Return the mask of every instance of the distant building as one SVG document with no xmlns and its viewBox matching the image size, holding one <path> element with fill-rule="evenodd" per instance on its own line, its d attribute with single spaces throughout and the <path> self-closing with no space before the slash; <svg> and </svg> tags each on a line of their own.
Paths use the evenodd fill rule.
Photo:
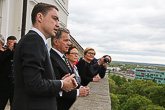
<svg viewBox="0 0 165 110">
<path fill-rule="evenodd" d="M 152 80 L 157 83 L 161 84 L 165 84 L 165 71 L 150 70 L 148 69 L 135 69 L 135 78 L 142 80 L 148 81 L 146 80 Z"/>
<path fill-rule="evenodd" d="M 132 76 L 136 75 L 135 74 L 135 71 L 133 70 L 128 70 L 127 73 L 128 74 Z"/>
<path fill-rule="evenodd" d="M 108 70 L 120 72 L 118 71 L 122 70 L 118 67 L 107 67 Z"/>
</svg>

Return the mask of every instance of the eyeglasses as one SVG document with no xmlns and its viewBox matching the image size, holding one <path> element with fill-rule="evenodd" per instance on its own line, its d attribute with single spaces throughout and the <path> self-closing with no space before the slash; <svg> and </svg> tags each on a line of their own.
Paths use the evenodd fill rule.
<svg viewBox="0 0 165 110">
<path fill-rule="evenodd" d="M 87 52 L 87 53 L 91 55 L 95 55 L 95 53 Z"/>
<path fill-rule="evenodd" d="M 78 53 L 71 53 L 69 54 L 77 55 L 78 57 Z"/>
</svg>

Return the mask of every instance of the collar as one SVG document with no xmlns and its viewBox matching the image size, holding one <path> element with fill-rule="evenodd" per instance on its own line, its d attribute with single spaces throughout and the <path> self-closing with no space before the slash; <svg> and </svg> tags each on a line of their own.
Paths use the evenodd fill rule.
<svg viewBox="0 0 165 110">
<path fill-rule="evenodd" d="M 43 40 L 46 46 L 47 42 L 47 41 L 44 35 L 36 28 L 32 27 L 32 29 L 30 30 L 32 30 L 39 34 Z"/>
<path fill-rule="evenodd" d="M 60 57 L 64 60 L 63 55 L 65 54 L 63 54 L 59 51 L 56 49 L 52 47 L 53 50 L 58 53 Z"/>
</svg>

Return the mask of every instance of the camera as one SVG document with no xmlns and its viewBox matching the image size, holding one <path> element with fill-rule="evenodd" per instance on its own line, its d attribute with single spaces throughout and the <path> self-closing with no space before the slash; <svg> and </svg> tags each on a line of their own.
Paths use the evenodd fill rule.
<svg viewBox="0 0 165 110">
<path fill-rule="evenodd" d="M 110 63 L 110 62 L 108 58 L 104 58 L 103 62 L 104 61 L 106 64 L 107 62 Z"/>
<path fill-rule="evenodd" d="M 6 49 L 7 49 L 7 46 L 6 45 L 1 48 Z"/>
<path fill-rule="evenodd" d="M 16 48 L 17 44 L 18 43 L 14 43 L 14 50 Z"/>
</svg>

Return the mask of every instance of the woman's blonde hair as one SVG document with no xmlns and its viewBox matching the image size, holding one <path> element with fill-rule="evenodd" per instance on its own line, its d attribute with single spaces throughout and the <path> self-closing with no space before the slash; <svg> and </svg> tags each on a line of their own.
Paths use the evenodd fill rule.
<svg viewBox="0 0 165 110">
<path fill-rule="evenodd" d="M 92 48 L 89 47 L 84 50 L 84 55 L 86 55 L 86 54 L 89 50 L 93 50 L 95 54 L 96 54 L 95 50 Z"/>
</svg>

